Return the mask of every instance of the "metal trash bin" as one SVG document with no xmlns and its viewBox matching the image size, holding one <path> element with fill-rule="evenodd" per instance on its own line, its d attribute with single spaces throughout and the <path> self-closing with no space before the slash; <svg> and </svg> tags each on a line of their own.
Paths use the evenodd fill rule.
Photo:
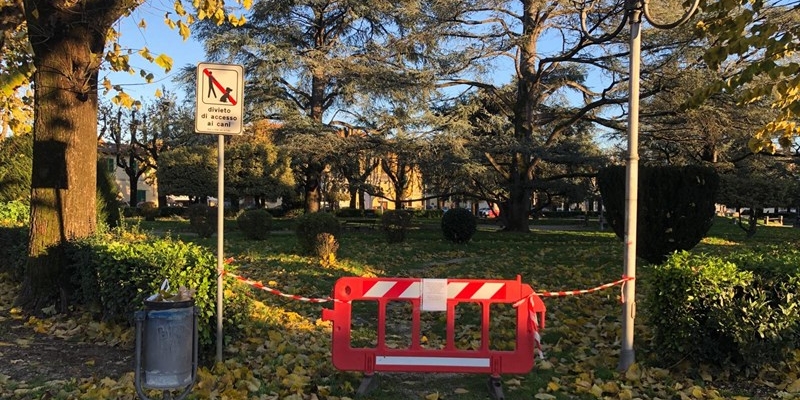
<svg viewBox="0 0 800 400">
<path fill-rule="evenodd" d="M 194 304 L 194 299 L 173 302 L 163 301 L 145 301 L 145 310 L 135 313 L 136 326 L 135 385 L 140 398 L 148 400 L 142 388 L 164 390 L 164 399 L 170 398 L 170 390 L 185 389 L 178 399 L 183 398 L 191 389 L 196 379 L 198 346 L 197 310 Z"/>
</svg>

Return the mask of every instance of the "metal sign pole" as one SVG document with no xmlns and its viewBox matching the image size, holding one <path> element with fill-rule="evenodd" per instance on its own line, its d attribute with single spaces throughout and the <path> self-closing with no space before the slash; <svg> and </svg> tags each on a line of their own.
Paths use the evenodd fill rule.
<svg viewBox="0 0 800 400">
<path fill-rule="evenodd" d="M 218 178 L 217 211 L 217 319 L 216 342 L 216 358 L 217 362 L 222 362 L 223 334 L 223 276 L 224 272 L 223 259 L 224 227 L 224 135 L 218 135 Z"/>
</svg>

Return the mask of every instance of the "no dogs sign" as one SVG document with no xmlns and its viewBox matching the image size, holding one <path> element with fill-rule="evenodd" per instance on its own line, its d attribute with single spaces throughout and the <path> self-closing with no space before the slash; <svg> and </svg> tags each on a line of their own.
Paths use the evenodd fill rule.
<svg viewBox="0 0 800 400">
<path fill-rule="evenodd" d="M 227 134 L 237 135 L 243 133 L 243 99 L 244 73 L 242 65 L 235 65 L 204 63 L 199 63 L 197 67 L 197 80 L 195 129 L 196 133 Z"/>
</svg>

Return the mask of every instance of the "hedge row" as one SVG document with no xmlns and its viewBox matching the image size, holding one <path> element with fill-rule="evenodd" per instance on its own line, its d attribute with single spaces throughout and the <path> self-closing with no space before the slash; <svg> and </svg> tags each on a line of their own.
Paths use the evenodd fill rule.
<svg viewBox="0 0 800 400">
<path fill-rule="evenodd" d="M 674 254 L 664 264 L 654 267 L 647 298 L 648 325 L 654 329 L 654 347 L 661 362 L 670 363 L 686 358 L 697 362 L 723 365 L 731 362 L 747 373 L 756 371 L 763 366 L 784 360 L 791 351 L 800 347 L 800 305 L 797 299 L 800 292 L 800 251 L 787 248 L 770 247 L 743 251 L 723 258 L 701 254 L 697 255 L 681 252 Z"/>
<path fill-rule="evenodd" d="M 98 312 L 103 320 L 132 323 L 135 311 L 142 309 L 146 298 L 156 293 L 166 278 L 173 292 L 182 286 L 195 290 L 195 304 L 199 311 L 199 338 L 202 346 L 207 349 L 212 345 L 216 322 L 216 292 L 217 280 L 216 257 L 206 249 L 194 244 L 168 238 L 155 238 L 150 236 L 117 238 L 107 234 L 68 243 L 66 251 L 69 262 L 67 270 L 74 290 L 73 301 Z M 235 330 L 249 314 L 249 298 L 242 285 L 229 285 L 224 297 L 225 325 L 230 328 L 225 336 L 236 336 Z"/>
</svg>

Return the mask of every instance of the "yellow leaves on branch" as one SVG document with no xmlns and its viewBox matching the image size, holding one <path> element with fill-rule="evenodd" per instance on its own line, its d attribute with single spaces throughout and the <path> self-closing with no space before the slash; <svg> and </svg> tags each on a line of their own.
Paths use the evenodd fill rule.
<svg viewBox="0 0 800 400">
<path fill-rule="evenodd" d="M 221 25 L 227 21 L 234 26 L 240 26 L 246 22 L 244 16 L 237 16 L 225 11 L 225 2 L 222 0 L 194 0 L 193 5 L 197 11 L 197 18 L 201 20 L 208 19 L 214 22 L 218 25 Z M 252 4 L 252 0 L 237 0 L 236 3 L 241 4 L 244 9 L 249 9 Z M 180 12 L 176 6 L 176 13 Z"/>
<path fill-rule="evenodd" d="M 176 29 L 185 42 L 191 35 L 190 26 L 198 19 L 208 19 L 220 25 L 226 22 L 234 26 L 239 26 L 245 23 L 246 19 L 243 15 L 237 16 L 226 10 L 226 2 L 222 0 L 193 0 L 192 5 L 196 11 L 196 17 L 188 13 L 184 5 L 184 0 L 175 0 L 172 6 L 178 18 L 172 19 L 169 12 L 164 16 L 164 23 L 172 29 Z M 119 33 L 111 29 L 109 33 L 109 40 L 113 43 L 105 55 L 105 61 L 109 64 L 111 71 L 125 71 L 132 74 L 136 72 L 130 65 L 130 55 L 136 51 L 129 49 L 123 49 L 119 42 Z M 170 72 L 173 67 L 173 59 L 166 54 L 154 55 L 145 47 L 135 52 L 149 62 L 154 63 L 166 72 Z M 140 103 L 125 93 L 117 86 L 111 84 L 108 79 L 104 79 L 102 83 L 106 93 L 115 89 L 119 93 L 112 98 L 112 103 L 127 107 L 135 106 Z M 155 77 L 153 73 L 140 69 L 139 74 L 147 83 L 152 83 Z M 230 3 L 240 4 L 244 9 L 249 9 L 253 2 L 249 0 L 236 0 Z M 141 29 L 146 29 L 146 22 L 142 20 L 136 25 Z M 12 86 L 1 81 L 1 88 Z M 160 93 L 156 93 L 156 97 L 160 97 Z"/>
</svg>

